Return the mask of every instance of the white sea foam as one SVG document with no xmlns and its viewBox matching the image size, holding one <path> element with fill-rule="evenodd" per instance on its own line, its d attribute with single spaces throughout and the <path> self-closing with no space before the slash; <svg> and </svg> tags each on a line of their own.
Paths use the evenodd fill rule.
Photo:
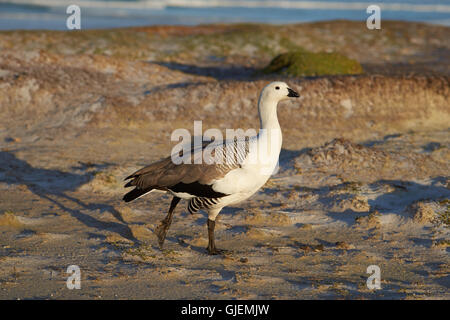
<svg viewBox="0 0 450 320">
<path fill-rule="evenodd" d="M 370 3 L 368 2 L 345 2 L 323 1 L 289 1 L 283 0 L 279 1 L 269 0 L 253 0 L 249 1 L 223 0 L 154 0 L 132 1 L 109 1 L 87 0 L 79 0 L 75 2 L 81 7 L 87 8 L 130 9 L 164 9 L 168 7 L 202 8 L 223 7 L 270 8 L 296 9 L 341 10 L 365 10 Z M 399 3 L 379 3 L 382 10 L 391 11 L 425 12 L 450 13 L 450 4 L 429 4 Z M 74 2 L 73 0 L 2 0 L 1 3 L 42 6 L 43 7 L 65 7 Z"/>
</svg>

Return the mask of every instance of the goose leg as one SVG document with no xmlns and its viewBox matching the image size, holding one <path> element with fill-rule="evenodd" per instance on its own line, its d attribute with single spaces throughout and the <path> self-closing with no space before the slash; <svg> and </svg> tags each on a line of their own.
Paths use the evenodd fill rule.
<svg viewBox="0 0 450 320">
<path fill-rule="evenodd" d="M 164 220 L 162 220 L 160 225 L 159 225 L 155 231 L 156 234 L 158 238 L 158 242 L 161 249 L 162 249 L 166 236 L 168 230 L 171 224 L 173 217 L 173 213 L 175 209 L 175 208 L 181 199 L 182 198 L 176 197 L 174 196 L 171 202 L 169 210 L 167 215 Z"/>
<path fill-rule="evenodd" d="M 207 249 L 208 250 L 208 254 L 212 255 L 216 255 L 222 253 L 222 250 L 218 250 L 215 245 L 214 228 L 215 230 L 215 221 L 208 219 L 207 222 L 208 229 L 208 233 L 209 241 Z"/>
</svg>

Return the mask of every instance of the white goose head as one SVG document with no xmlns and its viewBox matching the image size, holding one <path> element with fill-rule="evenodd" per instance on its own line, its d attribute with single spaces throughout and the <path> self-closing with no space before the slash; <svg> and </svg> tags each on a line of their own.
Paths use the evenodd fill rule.
<svg viewBox="0 0 450 320">
<path fill-rule="evenodd" d="M 272 82 L 263 88 L 259 100 L 258 105 L 260 120 L 260 124 L 261 128 L 275 127 L 279 127 L 277 116 L 277 106 L 279 102 L 291 98 L 295 98 L 299 97 L 299 94 L 290 88 L 286 83 L 282 82 Z"/>
<path fill-rule="evenodd" d="M 262 90 L 260 99 L 264 100 L 265 101 L 269 101 L 277 103 L 284 100 L 291 98 L 295 98 L 299 97 L 299 94 L 290 88 L 286 83 L 282 82 L 273 82 L 269 84 Z"/>
</svg>

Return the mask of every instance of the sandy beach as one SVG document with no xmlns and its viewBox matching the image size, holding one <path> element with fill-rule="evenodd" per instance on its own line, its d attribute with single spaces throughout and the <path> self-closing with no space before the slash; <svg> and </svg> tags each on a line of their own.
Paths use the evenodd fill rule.
<svg viewBox="0 0 450 320">
<path fill-rule="evenodd" d="M 449 239 L 450 105 L 450 27 L 409 22 L 385 21 L 381 30 L 368 31 L 364 22 L 339 21 L 276 26 L 260 24 L 220 24 L 189 27 L 167 26 L 77 31 L 1 31 L 0 41 L 0 299 L 450 299 Z M 279 172 L 253 197 L 239 205 L 225 208 L 217 220 L 216 235 L 218 247 L 229 250 L 225 255 L 207 256 L 206 214 L 188 215 L 185 201 L 177 208 L 163 251 L 159 249 L 154 231 L 167 212 L 171 197 L 155 192 L 128 204 L 122 202 L 124 178 L 137 169 L 169 155 L 174 143 L 169 139 L 174 129 L 185 128 L 192 132 L 194 120 L 203 120 L 203 128 L 258 128 L 257 102 L 259 92 L 267 83 L 277 80 L 284 81 L 302 95 L 299 100 L 282 102 L 277 111 L 284 137 Z M 260 72 L 277 54 L 300 48 L 314 52 L 338 52 L 361 63 L 364 74 L 311 77 L 298 77 Z M 69 265 L 78 265 L 81 271 L 81 290 L 69 290 L 66 285 Z M 366 286 L 369 265 L 380 266 L 382 288 L 374 291 Z"/>
</svg>

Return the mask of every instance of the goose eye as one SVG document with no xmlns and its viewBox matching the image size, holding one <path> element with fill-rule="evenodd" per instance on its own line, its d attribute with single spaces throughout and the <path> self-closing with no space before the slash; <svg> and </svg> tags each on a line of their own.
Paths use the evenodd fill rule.
<svg viewBox="0 0 450 320">
<path fill-rule="evenodd" d="M 275 89 L 278 90 L 281 88 L 278 86 L 276 86 Z"/>
</svg>

